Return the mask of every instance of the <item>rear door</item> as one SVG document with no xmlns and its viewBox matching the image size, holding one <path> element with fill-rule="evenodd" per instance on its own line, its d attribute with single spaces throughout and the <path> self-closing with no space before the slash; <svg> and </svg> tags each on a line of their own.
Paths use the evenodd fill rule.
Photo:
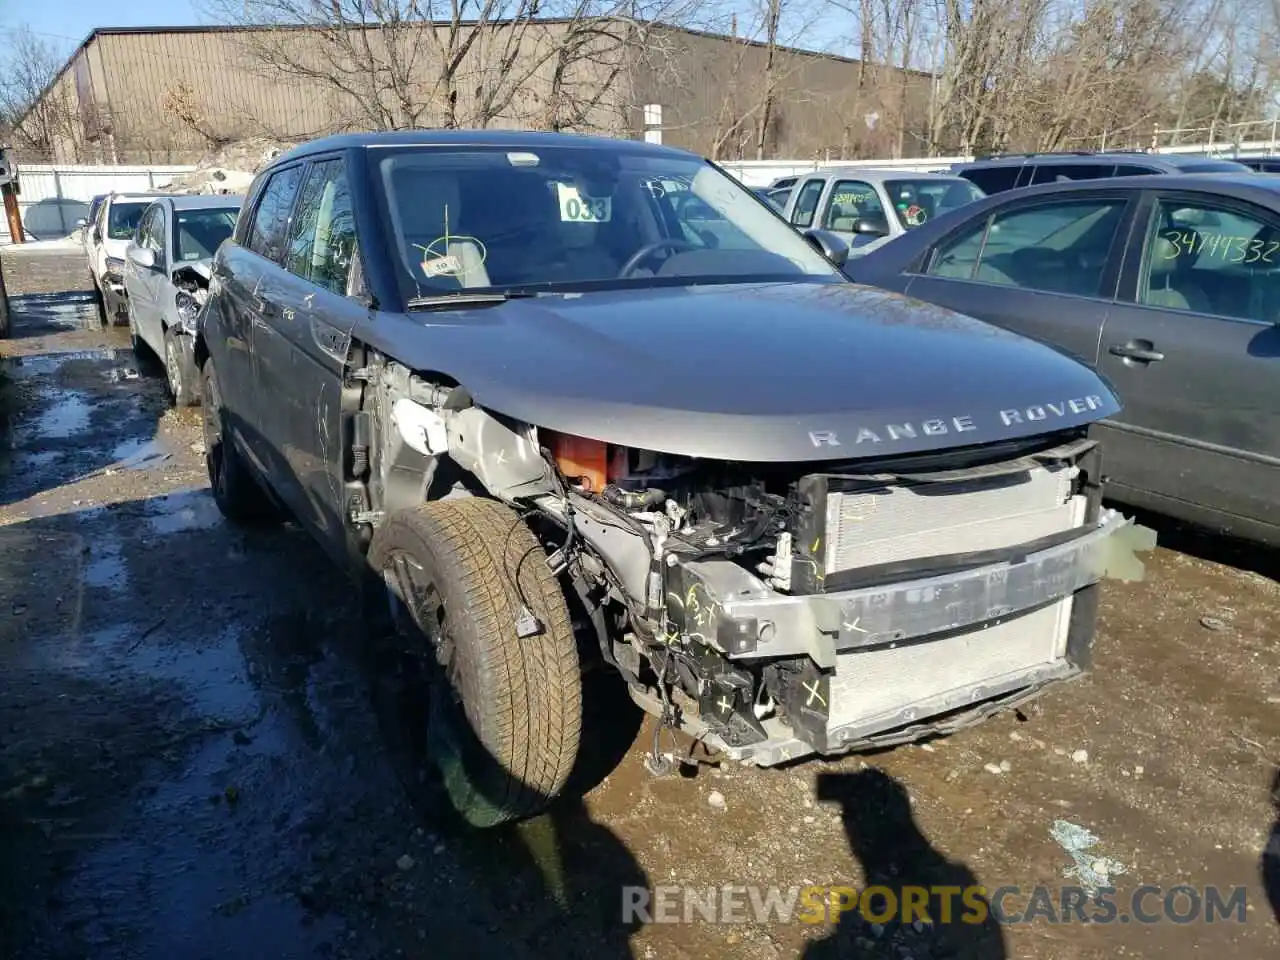
<svg viewBox="0 0 1280 960">
<path fill-rule="evenodd" d="M 269 450 L 262 440 L 263 408 L 275 402 L 287 385 L 264 378 L 255 352 L 272 341 L 271 325 L 277 318 L 284 273 L 282 259 L 292 211 L 304 170 L 302 161 L 273 171 L 261 189 L 243 227 L 237 226 L 237 243 L 226 243 L 215 263 L 215 278 L 222 292 L 218 322 L 225 343 L 215 355 L 218 361 L 216 367 L 231 425 L 239 438 L 243 449 L 265 473 L 269 471 Z"/>
<path fill-rule="evenodd" d="M 1091 365 L 1097 362 L 1099 337 L 1117 284 L 1132 200 L 1139 191 L 1108 190 L 1044 195 L 1014 199 L 983 212 L 954 229 L 926 254 L 917 274 L 909 278 L 905 293 L 965 313 L 1053 345 Z"/>
<path fill-rule="evenodd" d="M 1222 196 L 1197 192 L 1152 191 L 1147 198 L 1117 299 L 1103 329 L 1100 369 L 1112 380 L 1124 402 L 1124 410 L 1109 422 L 1106 459 L 1115 483 L 1162 499 L 1157 508 L 1232 530 L 1244 523 L 1270 525 L 1280 534 L 1280 312 L 1280 217 L 1273 211 Z"/>
</svg>

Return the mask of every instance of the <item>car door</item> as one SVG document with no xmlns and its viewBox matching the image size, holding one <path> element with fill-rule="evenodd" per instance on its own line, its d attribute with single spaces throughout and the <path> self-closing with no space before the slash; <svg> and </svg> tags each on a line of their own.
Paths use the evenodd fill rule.
<svg viewBox="0 0 1280 960">
<path fill-rule="evenodd" d="M 285 243 L 282 280 L 272 291 L 280 309 L 267 326 L 255 329 L 255 351 L 260 367 L 260 383 L 274 399 L 263 408 L 262 431 L 286 469 L 277 491 L 299 519 L 339 556 L 345 551 L 345 516 L 342 401 L 344 376 L 351 330 L 368 309 L 348 295 L 348 279 L 357 251 L 352 198 L 344 159 L 339 155 L 313 160 L 305 176 Z"/>
<path fill-rule="evenodd" d="M 163 330 L 163 291 L 170 266 L 166 236 L 169 221 L 168 212 L 164 204 L 157 203 L 149 210 L 146 224 L 140 224 L 139 237 L 141 245 L 153 252 L 155 259 L 152 267 L 140 271 L 145 300 L 140 311 L 135 314 L 139 333 L 157 356 L 164 357 Z"/>
<path fill-rule="evenodd" d="M 1050 194 L 1014 199 L 987 209 L 948 233 L 928 253 L 904 287 L 906 293 L 1048 343 L 1091 365 L 1096 363 L 1100 333 L 1116 286 L 1123 250 L 1122 238 L 1136 190 Z"/>
<path fill-rule="evenodd" d="M 143 266 L 133 257 L 126 255 L 123 271 L 124 283 L 135 333 L 140 339 L 154 350 L 156 346 L 149 334 L 150 318 L 155 306 L 155 299 L 153 279 L 156 268 Z M 151 237 L 152 228 L 158 215 L 159 205 L 154 203 L 141 217 L 133 239 L 129 247 L 139 251 L 148 250 L 155 254 L 155 245 Z"/>
<path fill-rule="evenodd" d="M 1125 407 L 1106 427 L 1108 473 L 1133 496 L 1155 498 L 1156 509 L 1252 536 L 1280 536 L 1280 310 L 1280 213 L 1240 201 L 1202 192 L 1153 191 L 1148 195 L 1117 298 L 1103 328 L 1100 369 L 1116 386 Z"/>
<path fill-rule="evenodd" d="M 848 243 L 852 252 L 871 248 L 885 241 L 891 233 L 889 215 L 879 191 L 869 182 L 856 179 L 840 179 L 834 181 L 830 189 L 822 199 L 820 224 L 823 228 L 836 234 Z M 882 232 L 859 232 L 855 229 L 860 222 L 880 228 Z"/>
<path fill-rule="evenodd" d="M 215 263 L 215 280 L 223 292 L 216 324 L 223 341 L 219 346 L 210 345 L 231 427 L 245 452 L 265 475 L 271 476 L 269 445 L 263 442 L 262 425 L 264 408 L 275 402 L 287 384 L 262 379 L 262 368 L 256 351 L 271 341 L 270 325 L 276 319 L 284 273 L 281 263 L 292 211 L 305 167 L 301 162 L 271 171 L 254 199 L 252 211 L 245 217 L 243 228 L 238 224 L 234 243 L 224 244 Z"/>
</svg>

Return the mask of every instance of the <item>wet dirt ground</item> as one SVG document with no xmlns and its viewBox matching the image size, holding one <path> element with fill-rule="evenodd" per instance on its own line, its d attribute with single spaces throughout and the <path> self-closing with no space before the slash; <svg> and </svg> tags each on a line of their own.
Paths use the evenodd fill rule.
<svg viewBox="0 0 1280 960">
<path fill-rule="evenodd" d="M 765 772 L 733 767 L 653 779 L 642 765 L 653 732 L 605 676 L 592 679 L 580 797 L 570 796 L 539 820 L 489 833 L 466 832 L 448 809 L 420 754 L 421 698 L 397 680 L 342 577 L 299 531 L 243 533 L 222 521 L 207 491 L 197 416 L 169 409 L 159 375 L 133 357 L 124 331 L 98 327 L 81 260 L 5 252 L 3 264 L 14 305 L 14 336 L 0 345 L 0 956 L 28 958 L 541 957 L 1011 957 L 1063 960 L 1125 956 L 1256 958 L 1280 955 L 1280 877 L 1264 888 L 1263 854 L 1269 842 L 1280 857 L 1280 828 L 1270 792 L 1280 759 L 1280 600 L 1275 556 L 1160 528 L 1176 547 L 1149 554 L 1145 582 L 1106 585 L 1094 673 L 1045 696 L 1034 710 L 924 745 Z M 1076 861 L 1050 832 L 1058 820 L 1089 829 L 1099 842 L 1077 855 L 1084 866 L 1111 873 L 1123 909 L 1141 886 L 1246 887 L 1245 921 L 1088 924 L 872 924 L 846 913 L 837 925 L 759 918 L 730 923 L 623 922 L 623 886 L 942 884 L 1060 888 Z"/>
</svg>

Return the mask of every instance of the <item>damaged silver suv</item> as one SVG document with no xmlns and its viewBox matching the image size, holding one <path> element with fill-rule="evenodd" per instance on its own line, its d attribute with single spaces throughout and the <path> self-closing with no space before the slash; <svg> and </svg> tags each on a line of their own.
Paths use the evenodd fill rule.
<svg viewBox="0 0 1280 960">
<path fill-rule="evenodd" d="M 846 251 L 830 234 L 794 232 L 773 208 L 707 161 L 678 150 L 637 142 L 515 132 L 434 132 L 321 139 L 282 156 L 256 178 L 232 239 L 220 246 L 198 340 L 208 467 L 218 506 L 236 522 L 272 522 L 289 515 L 389 597 L 402 632 L 432 666 L 430 737 L 451 799 L 470 822 L 485 826 L 534 813 L 563 788 L 580 744 L 582 660 L 590 654 L 619 672 L 639 705 L 726 757 L 768 766 L 815 752 L 828 755 L 946 733 L 1023 702 L 1089 665 L 1099 579 L 1135 569 L 1132 524 L 1100 505 L 1100 457 L 1087 426 L 1119 410 L 1115 396 L 1094 373 L 1050 348 L 940 308 L 848 283 L 836 268 Z"/>
</svg>

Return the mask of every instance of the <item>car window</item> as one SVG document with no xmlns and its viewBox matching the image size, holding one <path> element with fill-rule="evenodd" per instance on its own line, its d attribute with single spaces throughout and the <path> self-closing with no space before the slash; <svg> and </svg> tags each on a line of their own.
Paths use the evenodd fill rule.
<svg viewBox="0 0 1280 960">
<path fill-rule="evenodd" d="M 337 158 L 313 164 L 300 197 L 287 244 L 286 267 L 290 272 L 339 294 L 346 294 L 349 270 L 356 242 L 350 192 L 343 161 Z"/>
<path fill-rule="evenodd" d="M 1113 175 L 1115 164 L 1080 164 L 1034 164 L 1034 172 L 1031 184 L 1036 184 L 1104 178 Z"/>
<path fill-rule="evenodd" d="M 1209 203 L 1188 204 L 1164 198 L 1157 203 L 1148 229 L 1137 294 L 1139 304 L 1244 319 L 1280 321 L 1280 230 L 1269 214 Z"/>
<path fill-rule="evenodd" d="M 569 141 L 522 151 L 482 145 L 451 149 L 404 146 L 377 151 L 375 201 L 388 247 L 395 251 L 393 268 L 406 304 L 462 289 L 526 289 L 573 291 L 665 285 L 750 283 L 767 280 L 843 282 L 843 276 L 808 241 L 753 196 L 749 189 L 705 160 L 691 155 L 658 153 L 620 143 L 607 149 Z"/>
<path fill-rule="evenodd" d="M 768 193 L 766 199 L 780 211 L 784 211 L 792 193 L 791 187 L 771 189 Z"/>
<path fill-rule="evenodd" d="M 750 250 L 756 248 L 752 240 L 709 204 L 686 186 L 682 190 L 667 191 L 655 200 L 667 206 L 679 226 L 684 239 L 701 248 Z"/>
<path fill-rule="evenodd" d="M 1018 176 L 1021 171 L 1021 166 L 1008 165 L 961 170 L 959 174 L 979 187 L 988 195 L 1012 189 L 1017 185 Z"/>
<path fill-rule="evenodd" d="M 231 207 L 187 210 L 177 210 L 174 228 L 174 249 L 177 261 L 188 262 L 212 258 L 223 241 L 232 235 L 239 209 Z"/>
<path fill-rule="evenodd" d="M 958 208 L 987 196 L 980 188 L 966 179 L 957 177 L 953 179 L 933 178 L 906 179 L 886 181 L 884 185 L 886 192 L 894 206 L 895 213 L 903 229 L 912 229 L 925 223 L 934 217 Z"/>
<path fill-rule="evenodd" d="M 156 204 L 146 211 L 139 225 L 137 235 L 137 241 L 139 245 L 155 252 L 158 264 L 164 258 L 163 239 L 164 209 Z"/>
<path fill-rule="evenodd" d="M 887 224 L 885 209 L 876 188 L 865 181 L 846 179 L 836 181 L 830 193 L 821 222 L 825 229 L 848 233 L 853 231 L 855 222 L 860 219 L 872 219 Z"/>
<path fill-rule="evenodd" d="M 107 227 L 106 234 L 109 239 L 122 240 L 133 239 L 143 214 L 151 201 L 117 201 L 110 204 L 107 214 Z"/>
<path fill-rule="evenodd" d="M 1015 205 L 970 225 L 935 249 L 927 272 L 932 276 L 968 279 L 1047 292 L 1089 296 L 1097 295 L 1111 246 L 1126 205 L 1124 198 L 1103 200 L 1091 199 Z"/>
<path fill-rule="evenodd" d="M 257 206 L 248 236 L 247 247 L 268 259 L 278 262 L 283 252 L 291 209 L 301 181 L 303 166 L 297 165 L 275 172 L 268 181 Z"/>
<path fill-rule="evenodd" d="M 1155 174 L 1162 171 L 1152 167 L 1134 164 L 1121 164 L 1116 167 L 1114 176 L 1138 176 Z"/>
<path fill-rule="evenodd" d="M 826 181 L 821 179 L 811 179 L 806 181 L 799 187 L 799 191 L 791 218 L 791 222 L 797 226 L 807 227 L 812 224 L 817 208 L 818 203 Z"/>
<path fill-rule="evenodd" d="M 1248 168 L 1238 162 L 1225 160 L 1208 160 L 1185 163 L 1181 164 L 1178 169 L 1184 173 L 1228 173 L 1232 172 L 1241 173 L 1248 172 Z"/>
</svg>

